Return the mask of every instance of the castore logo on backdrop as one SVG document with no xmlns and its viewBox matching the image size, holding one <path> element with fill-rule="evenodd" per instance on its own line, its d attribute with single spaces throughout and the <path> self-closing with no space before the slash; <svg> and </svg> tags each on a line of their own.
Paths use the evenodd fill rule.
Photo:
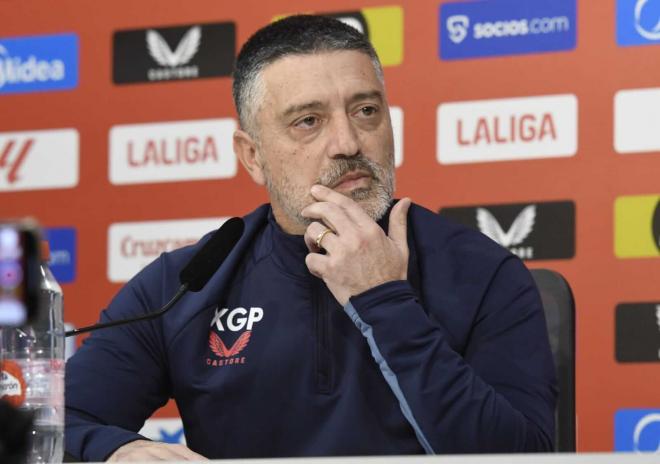
<svg viewBox="0 0 660 464">
<path fill-rule="evenodd" d="M 146 35 L 147 47 L 152 58 L 159 64 L 170 69 L 149 69 L 148 76 L 150 80 L 157 80 L 170 79 L 174 76 L 181 78 L 184 77 L 197 77 L 200 69 L 196 66 L 182 67 L 188 64 L 198 51 L 201 40 L 201 28 L 198 26 L 194 26 L 185 34 L 178 44 L 176 50 L 172 51 L 163 37 L 156 30 L 147 30 Z"/>
<path fill-rule="evenodd" d="M 480 206 L 450 207 L 440 209 L 440 214 L 454 221 L 479 231 L 523 260 L 562 259 L 572 258 L 575 253 L 575 204 L 569 201 L 559 201 L 528 204 L 508 204 Z"/>
<path fill-rule="evenodd" d="M 59 34 L 29 37 L 0 39 L 0 93 L 18 93 L 42 91 L 64 90 L 75 88 L 78 83 L 78 37 L 74 34 Z"/>
<path fill-rule="evenodd" d="M 529 259 L 533 258 L 533 248 L 529 247 L 511 248 L 522 243 L 529 235 L 533 230 L 536 214 L 536 205 L 529 205 L 520 212 L 506 233 L 502 228 L 494 215 L 485 208 L 477 208 L 476 213 L 477 224 L 480 231 L 487 236 L 504 247 L 508 248 L 522 259 Z"/>
<path fill-rule="evenodd" d="M 117 84 L 124 84 L 144 82 L 156 82 L 230 76 L 233 68 L 235 49 L 235 23 L 225 22 L 130 30 L 116 31 L 113 36 L 113 81 Z"/>
</svg>

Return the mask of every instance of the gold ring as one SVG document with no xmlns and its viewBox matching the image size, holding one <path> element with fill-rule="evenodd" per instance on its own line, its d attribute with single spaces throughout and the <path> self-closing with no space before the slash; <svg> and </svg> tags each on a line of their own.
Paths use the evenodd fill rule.
<svg viewBox="0 0 660 464">
<path fill-rule="evenodd" d="M 325 230 L 318 234 L 318 235 L 315 240 L 315 243 L 318 249 L 323 249 L 321 243 L 326 234 L 334 232 L 331 229 L 327 228 Z"/>
</svg>

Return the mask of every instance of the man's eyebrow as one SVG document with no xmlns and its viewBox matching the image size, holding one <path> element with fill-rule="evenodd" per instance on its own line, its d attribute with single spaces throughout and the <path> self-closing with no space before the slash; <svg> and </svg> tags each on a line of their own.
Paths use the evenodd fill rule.
<svg viewBox="0 0 660 464">
<path fill-rule="evenodd" d="M 327 105 L 318 99 L 313 101 L 292 105 L 286 108 L 282 115 L 283 119 L 291 115 L 310 110 L 315 110 L 323 108 Z M 381 91 L 377 90 L 355 93 L 348 99 L 348 104 L 351 104 L 361 100 L 367 100 L 376 99 L 382 102 L 383 100 L 383 95 Z"/>
<path fill-rule="evenodd" d="M 383 95 L 381 91 L 377 90 L 372 90 L 374 91 L 359 92 L 351 96 L 351 97 L 348 101 L 349 104 L 354 103 L 361 100 L 369 100 L 376 99 L 382 102 L 383 100 Z"/>
<path fill-rule="evenodd" d="M 300 104 L 291 105 L 285 109 L 281 116 L 285 118 L 293 114 L 309 110 L 317 109 L 321 108 L 325 106 L 323 102 L 316 100 L 317 101 L 312 101 Z"/>
</svg>

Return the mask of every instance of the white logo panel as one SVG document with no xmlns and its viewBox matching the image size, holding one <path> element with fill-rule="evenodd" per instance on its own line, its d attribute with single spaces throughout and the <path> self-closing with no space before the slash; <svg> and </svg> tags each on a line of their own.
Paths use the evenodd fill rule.
<svg viewBox="0 0 660 464">
<path fill-rule="evenodd" d="M 660 132 L 658 122 L 660 118 L 660 88 L 650 88 L 646 89 L 638 89 L 622 90 L 616 93 L 614 99 L 614 147 L 617 152 L 623 154 L 628 153 L 660 151 Z"/>
<path fill-rule="evenodd" d="M 183 429 L 183 425 L 180 418 L 151 418 L 146 420 L 144 425 L 139 432 L 139 434 L 151 440 L 172 444 L 181 444 L 186 445 L 186 441 Z"/>
<path fill-rule="evenodd" d="M 79 179 L 79 136 L 77 130 L 68 128 L 51 130 L 15 132 L 11 133 L 0 133 L 0 192 L 8 191 L 71 188 L 77 186 Z"/>
<path fill-rule="evenodd" d="M 578 141 L 578 104 L 576 96 L 571 94 L 446 103 L 439 105 L 437 111 L 437 161 L 442 164 L 452 164 L 561 157 L 569 157 L 576 154 Z"/>
<path fill-rule="evenodd" d="M 397 168 L 401 166 L 403 162 L 403 111 L 400 107 L 392 106 L 390 109 L 390 117 L 392 125 L 394 144 L 395 166 Z"/>
<path fill-rule="evenodd" d="M 108 279 L 113 282 L 124 282 L 129 280 L 148 264 L 154 260 L 162 253 L 196 243 L 203 235 L 220 227 L 228 218 L 211 218 L 124 223 L 115 223 L 110 226 L 108 232 Z"/>
<path fill-rule="evenodd" d="M 236 120 L 232 118 L 215 119 L 113 126 L 110 131 L 109 172 L 111 184 L 127 184 L 182 181 L 227 178 L 235 176 L 237 171 L 237 161 L 232 146 L 232 135 L 237 126 Z"/>
</svg>

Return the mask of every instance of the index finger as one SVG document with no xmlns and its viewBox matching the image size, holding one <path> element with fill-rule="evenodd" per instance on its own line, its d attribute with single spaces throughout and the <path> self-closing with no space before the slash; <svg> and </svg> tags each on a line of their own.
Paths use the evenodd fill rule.
<svg viewBox="0 0 660 464">
<path fill-rule="evenodd" d="M 371 224 L 373 220 L 356 201 L 342 194 L 320 184 L 316 184 L 311 187 L 310 191 L 314 198 L 320 201 L 324 201 L 338 205 L 342 208 L 353 222 L 359 226 Z"/>
</svg>

